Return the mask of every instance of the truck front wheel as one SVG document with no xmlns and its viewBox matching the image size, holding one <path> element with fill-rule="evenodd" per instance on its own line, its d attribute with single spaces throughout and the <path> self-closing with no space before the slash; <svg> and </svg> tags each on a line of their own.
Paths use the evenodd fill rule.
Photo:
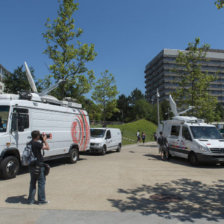
<svg viewBox="0 0 224 224">
<path fill-rule="evenodd" d="M 17 158 L 18 157 L 13 156 L 9 156 L 4 158 L 1 164 L 1 167 L 2 175 L 4 179 L 8 179 L 15 178 L 19 170 L 20 166 L 19 162 Z"/>
<path fill-rule="evenodd" d="M 198 165 L 198 161 L 197 157 L 195 153 L 191 152 L 189 155 L 189 161 L 192 166 L 197 166 Z"/>
</svg>

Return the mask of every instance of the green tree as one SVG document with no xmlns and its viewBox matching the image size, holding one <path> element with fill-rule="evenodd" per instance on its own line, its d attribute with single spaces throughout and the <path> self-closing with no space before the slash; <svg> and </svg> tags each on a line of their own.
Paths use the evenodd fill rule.
<svg viewBox="0 0 224 224">
<path fill-rule="evenodd" d="M 185 107 L 190 105 L 195 107 L 194 108 L 191 113 L 191 114 L 200 118 L 204 118 L 208 121 L 211 121 L 215 119 L 215 110 L 217 102 L 217 99 L 209 94 L 209 87 L 211 83 L 217 79 L 213 75 L 209 75 L 205 72 L 203 72 L 201 68 L 203 63 L 207 61 L 206 54 L 209 48 L 207 44 L 200 46 L 200 39 L 196 38 L 194 43 L 189 43 L 187 51 L 180 51 L 176 61 L 178 68 L 174 70 L 179 75 L 178 86 L 179 86 L 173 94 L 179 106 L 183 106 Z"/>
<path fill-rule="evenodd" d="M 101 121 L 101 116 L 102 116 L 101 112 L 101 108 L 97 105 L 90 99 L 88 99 L 83 96 L 82 98 L 81 96 L 80 102 L 87 112 L 88 110 L 89 120 L 92 121 L 97 121 L 95 122 Z"/>
<path fill-rule="evenodd" d="M 133 111 L 135 115 L 135 119 L 141 119 L 143 118 L 150 119 L 151 115 L 152 117 L 153 110 L 153 106 L 150 104 L 144 99 L 140 99 L 136 101 L 134 106 Z"/>
<path fill-rule="evenodd" d="M 139 101 L 137 100 L 145 99 L 145 97 L 143 93 L 137 88 L 135 89 L 131 92 L 131 93 L 129 97 L 129 103 L 133 105 L 135 104 L 135 102 Z"/>
<path fill-rule="evenodd" d="M 102 113 L 102 119 L 104 123 L 106 119 L 106 118 L 110 118 L 113 114 L 113 113 L 118 111 L 117 106 L 117 102 L 116 97 L 118 93 L 117 88 L 115 81 L 114 76 L 106 70 L 105 72 L 101 73 L 101 78 L 98 79 L 95 86 L 94 90 L 92 94 L 92 99 L 101 107 Z"/>
<path fill-rule="evenodd" d="M 171 111 L 170 105 L 169 101 L 165 100 L 161 102 L 160 103 L 160 116 L 161 120 L 167 120 L 172 118 L 173 117 L 173 113 Z"/>
<path fill-rule="evenodd" d="M 76 29 L 75 26 L 74 14 L 78 9 L 78 3 L 75 3 L 74 0 L 59 0 L 58 17 L 51 22 L 49 17 L 45 25 L 47 29 L 43 36 L 47 44 L 47 49 L 43 52 L 54 62 L 49 67 L 52 74 L 47 76 L 44 81 L 43 85 L 48 86 L 52 82 L 56 82 L 61 79 L 66 80 L 52 93 L 61 100 L 65 97 L 73 97 L 78 98 L 82 95 L 89 92 L 91 88 L 92 82 L 94 79 L 94 75 L 92 70 L 88 70 L 86 63 L 90 61 L 93 61 L 96 55 L 93 44 L 88 45 L 87 43 L 82 44 L 79 40 L 80 35 L 83 33 L 83 30 L 79 28 Z"/>
<path fill-rule="evenodd" d="M 4 92 L 8 93 L 12 93 L 16 94 L 21 91 L 31 91 L 31 90 L 26 74 L 22 64 L 22 66 L 18 66 L 13 72 L 14 73 L 8 73 L 4 75 L 3 79 L 4 85 L 5 83 L 5 88 Z M 34 73 L 34 69 L 32 68 L 30 69 L 33 77 L 35 79 Z M 38 86 L 36 82 L 37 88 Z"/>
<path fill-rule="evenodd" d="M 217 0 L 215 3 L 216 7 L 219 9 L 223 8 L 224 6 L 224 0 Z"/>
<path fill-rule="evenodd" d="M 222 103 L 218 103 L 215 110 L 216 116 L 215 122 L 216 121 L 223 121 L 224 119 L 224 107 Z"/>
<path fill-rule="evenodd" d="M 127 121 L 128 115 L 130 109 L 129 102 L 129 98 L 127 97 L 123 94 L 119 95 L 117 102 L 117 106 L 119 110 L 119 113 L 116 115 L 119 116 L 119 120 L 125 122 L 123 121 Z"/>
</svg>

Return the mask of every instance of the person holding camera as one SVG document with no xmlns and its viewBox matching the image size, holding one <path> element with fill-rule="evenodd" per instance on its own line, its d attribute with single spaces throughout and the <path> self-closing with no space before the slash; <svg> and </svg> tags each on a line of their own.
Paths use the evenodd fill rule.
<svg viewBox="0 0 224 224">
<path fill-rule="evenodd" d="M 45 204 L 49 202 L 47 200 L 46 202 L 45 189 L 45 184 L 46 180 L 45 175 L 45 169 L 43 156 L 41 151 L 44 150 L 48 150 L 50 149 L 48 144 L 46 140 L 47 140 L 47 137 L 44 133 L 43 135 L 38 131 L 36 130 L 31 132 L 32 139 L 31 141 L 32 151 L 36 159 L 35 163 L 29 166 L 31 180 L 30 178 L 30 186 L 29 190 L 28 203 L 30 204 L 34 204 L 35 200 L 36 188 L 36 184 L 38 181 L 38 204 Z"/>
</svg>

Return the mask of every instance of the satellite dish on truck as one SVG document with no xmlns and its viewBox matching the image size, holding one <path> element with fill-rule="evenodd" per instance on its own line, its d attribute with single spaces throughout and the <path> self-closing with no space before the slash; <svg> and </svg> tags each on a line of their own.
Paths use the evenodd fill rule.
<svg viewBox="0 0 224 224">
<path fill-rule="evenodd" d="M 55 84 L 46 89 L 39 93 L 38 92 L 34 81 L 32 75 L 28 66 L 26 62 L 24 62 L 25 67 L 26 71 L 26 75 L 32 91 L 32 99 L 36 99 L 38 101 L 48 102 L 50 103 L 61 104 L 61 102 L 56 98 L 47 94 L 51 92 L 51 91 L 58 87 L 60 83 L 64 82 L 66 80 L 60 80 Z M 39 101 L 38 99 L 39 97 Z"/>
<path fill-rule="evenodd" d="M 179 112 L 178 113 L 176 104 L 171 95 L 169 95 L 169 101 L 172 113 L 175 115 L 173 116 L 178 116 L 187 112 L 193 109 L 195 107 L 193 106 L 189 106 L 189 108 L 181 112 Z"/>
<path fill-rule="evenodd" d="M 60 83 L 64 82 L 65 80 L 60 79 L 62 80 L 60 80 L 55 84 L 44 90 L 40 93 L 38 93 L 36 86 L 30 71 L 28 66 L 26 62 L 24 62 L 26 71 L 27 78 L 31 88 L 33 92 L 33 93 L 37 93 L 40 96 L 45 96 L 49 93 L 54 89 L 58 87 Z"/>
</svg>

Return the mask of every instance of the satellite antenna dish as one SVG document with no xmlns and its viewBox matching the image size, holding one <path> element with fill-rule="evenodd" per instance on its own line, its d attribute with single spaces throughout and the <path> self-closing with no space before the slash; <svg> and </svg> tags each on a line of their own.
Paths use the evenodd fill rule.
<svg viewBox="0 0 224 224">
<path fill-rule="evenodd" d="M 179 115 L 177 111 L 177 108 L 176 104 L 171 95 L 169 95 L 169 99 L 171 110 L 175 116 L 178 116 Z"/>
<path fill-rule="evenodd" d="M 24 62 L 25 67 L 26 71 L 26 75 L 31 88 L 34 93 L 38 93 L 36 86 L 31 73 L 28 66 L 26 62 Z"/>
<path fill-rule="evenodd" d="M 196 107 L 193 106 L 189 106 L 189 108 L 183 111 L 178 113 L 176 104 L 171 95 L 169 95 L 169 99 L 171 110 L 175 116 L 178 116 L 187 112 L 193 109 L 194 108 Z"/>
<path fill-rule="evenodd" d="M 40 93 L 38 93 L 36 86 L 30 71 L 28 66 L 26 62 L 24 62 L 25 67 L 26 71 L 27 78 L 33 93 L 35 93 L 39 95 L 41 97 L 47 96 L 48 94 L 49 93 L 54 89 L 58 87 L 60 83 L 65 82 L 65 80 L 60 80 L 55 84 L 44 90 Z"/>
</svg>

